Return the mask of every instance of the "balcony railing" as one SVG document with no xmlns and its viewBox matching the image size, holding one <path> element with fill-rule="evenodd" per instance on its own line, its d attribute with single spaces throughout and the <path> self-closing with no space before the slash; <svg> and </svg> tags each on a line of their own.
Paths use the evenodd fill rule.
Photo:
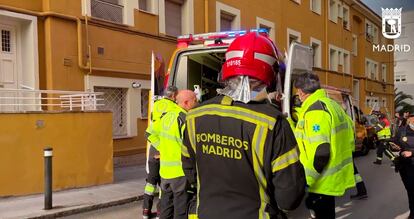
<svg viewBox="0 0 414 219">
<path fill-rule="evenodd" d="M 0 91 L 0 112 L 14 112 L 37 111 L 90 111 L 97 110 L 99 106 L 103 106 L 102 92 L 91 92 L 71 91 L 49 90 L 14 89 L 2 89 Z"/>
</svg>

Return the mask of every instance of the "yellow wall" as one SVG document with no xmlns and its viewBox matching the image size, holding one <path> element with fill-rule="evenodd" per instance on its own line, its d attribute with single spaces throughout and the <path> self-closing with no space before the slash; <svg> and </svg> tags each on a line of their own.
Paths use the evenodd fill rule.
<svg viewBox="0 0 414 219">
<path fill-rule="evenodd" d="M 150 79 L 150 62 L 151 50 L 160 53 L 167 64 L 176 46 L 175 38 L 159 33 L 159 15 L 134 9 L 134 26 L 121 25 L 92 18 L 87 19 L 89 24 L 87 29 L 81 11 L 81 1 L 67 0 L 0 0 L 0 5 L 6 5 L 36 12 L 44 12 L 49 11 L 77 17 L 82 20 L 82 53 L 78 54 L 78 33 L 76 21 L 52 16 L 38 16 L 39 83 L 41 89 L 78 90 L 84 90 L 84 76 L 89 71 L 78 67 L 78 56 L 82 55 L 83 60 L 82 66 L 87 64 L 86 52 L 90 44 L 92 67 L 101 69 L 92 71 L 92 75 L 136 79 Z M 322 67 L 318 70 L 322 82 L 329 85 L 352 90 L 352 79 L 358 79 L 360 83 L 360 107 L 365 111 L 370 111 L 365 105 L 366 93 L 373 92 L 374 96 L 387 97 L 388 108 L 393 110 L 393 53 L 372 53 L 372 44 L 365 39 L 365 18 L 369 19 L 381 29 L 380 19 L 369 14 L 366 8 L 362 8 L 350 0 L 339 0 L 349 6 L 351 30 L 343 29 L 341 17 L 336 24 L 328 20 L 328 0 L 322 0 L 321 16 L 310 10 L 310 0 L 301 0 L 301 5 L 291 0 L 259 0 L 251 1 L 229 0 L 194 0 L 194 33 L 205 33 L 205 2 L 208 6 L 208 32 L 216 32 L 216 2 L 221 2 L 240 10 L 241 18 L 241 29 L 256 28 L 256 16 L 274 22 L 275 26 L 275 43 L 283 53 L 287 48 L 287 28 L 300 32 L 302 43 L 309 45 L 311 36 L 322 42 Z M 352 75 L 345 75 L 342 71 L 334 72 L 328 70 L 328 47 L 329 43 L 352 52 L 352 33 L 358 36 L 358 56 L 350 55 L 350 66 Z M 384 90 L 380 81 L 367 80 L 365 74 L 365 57 L 388 65 L 386 86 Z M 136 137 L 125 139 L 118 139 L 114 141 L 114 153 L 120 155 L 142 151 L 145 140 L 141 131 Z M 143 130 L 144 124 L 141 120 L 137 119 L 138 130 Z M 97 47 L 103 47 L 105 51 L 103 55 L 97 53 Z M 64 60 L 69 60 L 70 66 L 63 66 Z M 86 31 L 89 36 L 89 41 L 86 40 Z M 390 39 L 387 43 L 393 43 Z"/>
<path fill-rule="evenodd" d="M 53 148 L 53 190 L 111 183 L 113 179 L 113 175 L 112 115 L 106 112 L 86 113 L 77 113 L 38 113 L 16 114 L 0 114 L 0 152 L 0 171 L 1 175 L 0 186 L 0 196 L 20 195 L 43 192 L 43 148 L 49 146 Z M 44 121 L 44 127 L 36 127 L 36 121 Z"/>
</svg>

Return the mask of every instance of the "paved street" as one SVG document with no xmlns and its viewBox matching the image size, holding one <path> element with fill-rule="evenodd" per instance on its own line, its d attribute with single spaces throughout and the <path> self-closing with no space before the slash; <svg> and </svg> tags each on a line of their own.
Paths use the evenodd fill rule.
<svg viewBox="0 0 414 219">
<path fill-rule="evenodd" d="M 366 200 L 354 201 L 350 201 L 349 196 L 354 190 L 349 191 L 344 197 L 337 199 L 337 218 L 344 219 L 405 219 L 408 215 L 408 205 L 405 190 L 398 174 L 394 173 L 394 171 L 390 166 L 390 161 L 385 159 L 382 166 L 377 166 L 371 163 L 375 157 L 375 152 L 371 151 L 367 157 L 356 158 L 356 163 L 368 187 L 369 198 Z M 92 212 L 66 217 L 66 219 L 74 219 L 113 218 L 132 219 L 141 218 L 141 203 L 137 202 L 114 207 Z M 308 213 L 303 204 L 300 208 L 290 214 L 289 218 L 296 219 L 301 219 L 308 218 Z"/>
</svg>

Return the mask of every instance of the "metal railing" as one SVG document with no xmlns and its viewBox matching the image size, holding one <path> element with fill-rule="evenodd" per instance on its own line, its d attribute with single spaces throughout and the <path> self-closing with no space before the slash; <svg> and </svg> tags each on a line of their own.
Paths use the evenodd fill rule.
<svg viewBox="0 0 414 219">
<path fill-rule="evenodd" d="M 36 111 L 56 111 L 60 110 L 69 111 L 74 111 L 97 110 L 99 106 L 103 106 L 102 92 L 92 92 L 72 91 L 50 90 L 15 89 L 8 89 L 0 88 L 0 112 L 13 112 Z"/>
</svg>

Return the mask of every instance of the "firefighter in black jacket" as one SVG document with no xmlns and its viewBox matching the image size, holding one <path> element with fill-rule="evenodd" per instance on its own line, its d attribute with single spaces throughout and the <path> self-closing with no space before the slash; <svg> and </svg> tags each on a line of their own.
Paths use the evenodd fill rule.
<svg viewBox="0 0 414 219">
<path fill-rule="evenodd" d="M 187 116 L 187 128 L 184 135 L 182 154 L 183 169 L 190 182 L 197 188 L 197 210 L 198 218 L 207 219 L 235 218 L 239 219 L 276 218 L 285 218 L 284 211 L 295 209 L 300 203 L 304 195 L 305 185 L 304 167 L 300 164 L 297 144 L 289 124 L 279 111 L 267 101 L 266 87 L 270 85 L 275 76 L 275 66 L 278 60 L 275 46 L 268 38 L 257 33 L 250 33 L 235 39 L 226 52 L 226 61 L 223 66 L 223 79 L 226 83 L 226 87 L 220 91 L 220 95 L 205 102 L 198 107 L 190 111 Z"/>
<path fill-rule="evenodd" d="M 411 114 L 407 120 L 407 124 L 399 128 L 395 137 L 394 138 L 393 142 L 400 146 L 401 150 L 400 157 L 395 160 L 399 161 L 396 164 L 396 168 L 400 173 L 401 178 L 405 187 L 407 191 L 409 203 L 410 214 L 408 219 L 414 219 L 414 114 Z"/>
</svg>

